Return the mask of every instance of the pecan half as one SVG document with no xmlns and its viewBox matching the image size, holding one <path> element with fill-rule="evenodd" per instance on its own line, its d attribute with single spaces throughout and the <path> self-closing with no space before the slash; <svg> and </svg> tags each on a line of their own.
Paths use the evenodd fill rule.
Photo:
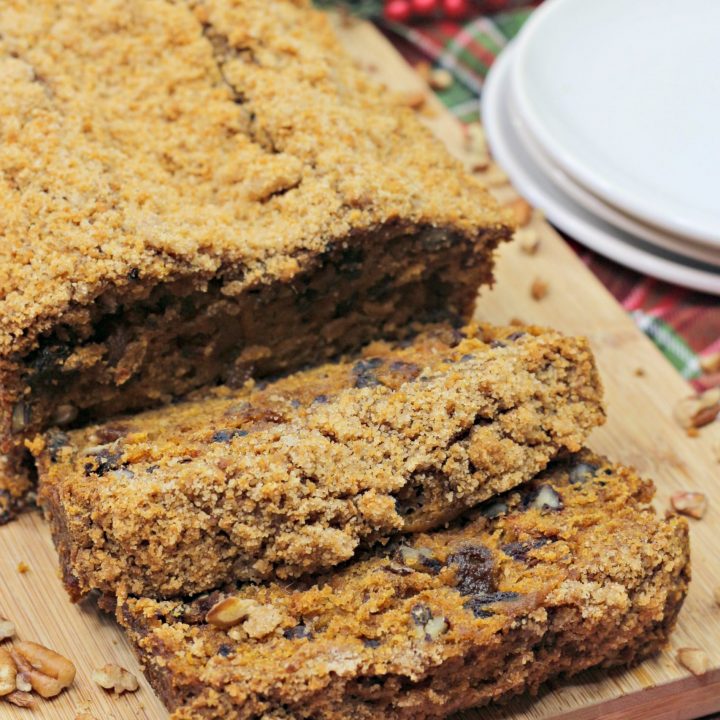
<svg viewBox="0 0 720 720">
<path fill-rule="evenodd" d="M 10 652 L 18 670 L 29 683 L 34 691 L 44 698 L 53 697 L 72 684 L 74 680 L 76 671 L 74 664 L 68 659 L 56 652 L 34 642 L 17 642 Z"/>
</svg>

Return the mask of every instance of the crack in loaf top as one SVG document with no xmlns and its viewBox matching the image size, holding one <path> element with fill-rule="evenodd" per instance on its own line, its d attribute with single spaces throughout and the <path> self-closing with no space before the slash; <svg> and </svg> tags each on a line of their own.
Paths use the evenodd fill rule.
<svg viewBox="0 0 720 720">
<path fill-rule="evenodd" d="M 110 288 L 123 292 L 123 299 L 142 296 L 148 286 L 180 277 L 194 277 L 199 285 L 216 275 L 238 280 L 236 290 L 263 279 L 292 277 L 306 257 L 322 252 L 329 241 L 395 221 L 448 227 L 472 237 L 483 227 L 500 227 L 501 217 L 480 184 L 468 177 L 407 109 L 392 106 L 342 51 L 325 17 L 300 0 L 4 0 L 0 9 L 0 356 L 29 348 L 37 337 Z"/>
</svg>

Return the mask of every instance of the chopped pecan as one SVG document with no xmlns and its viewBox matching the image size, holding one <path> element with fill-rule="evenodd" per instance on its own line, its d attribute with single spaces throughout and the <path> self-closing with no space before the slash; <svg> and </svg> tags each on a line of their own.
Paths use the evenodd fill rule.
<svg viewBox="0 0 720 720">
<path fill-rule="evenodd" d="M 524 199 L 519 197 L 503 206 L 510 213 L 515 224 L 519 227 L 524 227 L 528 225 L 532 218 L 532 206 Z"/>
<path fill-rule="evenodd" d="M 0 617 L 0 642 L 6 639 L 12 638 L 15 634 L 15 628 L 14 624 L 10 621 L 6 619 Z"/>
<path fill-rule="evenodd" d="M 702 649 L 691 647 L 678 648 L 677 655 L 677 661 L 696 676 L 701 676 L 708 672 L 710 666 L 710 662 L 708 656 Z"/>
<path fill-rule="evenodd" d="M 7 650 L 0 648 L 0 696 L 4 696 L 8 695 L 16 690 L 17 667 L 10 654 Z"/>
<path fill-rule="evenodd" d="M 278 611 L 271 606 L 261 604 L 254 600 L 240 598 L 233 596 L 220 601 L 211 607 L 205 619 L 208 623 L 222 629 L 230 629 L 242 622 L 242 628 L 251 638 L 259 638 L 267 636 L 275 630 L 282 622 L 282 617 Z"/>
<path fill-rule="evenodd" d="M 720 386 L 691 397 L 685 398 L 677 403 L 674 413 L 677 421 L 684 429 L 700 428 L 712 422 L 720 412 Z"/>
<path fill-rule="evenodd" d="M 116 664 L 109 663 L 98 669 L 93 672 L 92 678 L 95 683 L 107 690 L 112 690 L 118 695 L 124 692 L 133 692 L 137 691 L 139 686 L 137 678 L 130 672 Z"/>
<path fill-rule="evenodd" d="M 3 697 L 3 699 L 19 707 L 34 709 L 35 705 L 35 699 L 30 693 L 17 690 Z"/>
<path fill-rule="evenodd" d="M 44 698 L 53 697 L 72 684 L 76 671 L 74 664 L 69 660 L 56 652 L 34 642 L 17 642 L 10 652 L 17 668 L 30 683 L 34 691 Z"/>
<path fill-rule="evenodd" d="M 541 485 L 530 505 L 532 507 L 542 511 L 547 509 L 554 510 L 562 510 L 564 506 L 561 498 L 555 489 L 548 485 Z"/>
<path fill-rule="evenodd" d="M 549 287 L 548 283 L 540 278 L 536 278 L 532 283 L 530 292 L 531 296 L 534 300 L 539 301 L 543 299 L 548 295 L 549 291 Z"/>
<path fill-rule="evenodd" d="M 438 68 L 431 71 L 429 75 L 429 85 L 435 90 L 444 90 L 450 88 L 454 82 L 452 74 L 447 70 L 443 68 Z"/>
<path fill-rule="evenodd" d="M 518 229 L 515 233 L 515 239 L 521 251 L 527 255 L 535 255 L 539 250 L 541 242 L 540 237 L 536 229 L 530 226 L 526 226 Z"/>
<path fill-rule="evenodd" d="M 707 509 L 707 498 L 703 493 L 682 491 L 674 493 L 671 497 L 671 503 L 674 510 L 681 514 L 686 515 L 695 519 L 701 519 L 704 515 Z"/>
</svg>

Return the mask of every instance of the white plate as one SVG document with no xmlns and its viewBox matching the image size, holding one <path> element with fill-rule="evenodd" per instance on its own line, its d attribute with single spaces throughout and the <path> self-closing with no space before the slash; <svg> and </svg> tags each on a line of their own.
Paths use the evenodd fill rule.
<svg viewBox="0 0 720 720">
<path fill-rule="evenodd" d="M 686 237 L 667 233 L 656 227 L 648 225 L 631 215 L 626 214 L 616 207 L 606 203 L 600 198 L 575 181 L 543 151 L 522 120 L 517 109 L 517 103 L 513 90 L 512 73 L 510 71 L 505 91 L 510 117 L 517 139 L 536 165 L 564 192 L 579 205 L 602 220 L 654 245 L 689 258 L 720 267 L 720 247 L 694 242 Z M 514 55 L 507 62 L 512 65 L 516 58 L 513 48 L 508 48 Z"/>
<path fill-rule="evenodd" d="M 507 173 L 515 186 L 531 203 L 544 211 L 549 220 L 573 238 L 602 254 L 640 272 L 683 286 L 720 295 L 720 273 L 711 266 L 691 260 L 685 260 L 674 253 L 653 247 L 595 217 L 567 197 L 533 162 L 516 137 L 510 120 L 506 93 L 511 55 L 506 49 L 494 63 L 483 90 L 482 112 L 485 129 L 494 157 Z"/>
<path fill-rule="evenodd" d="M 710 0 L 549 0 L 530 18 L 517 38 L 513 80 L 520 115 L 548 155 L 573 177 L 608 202 L 666 230 L 720 247 L 720 131 L 720 1 Z"/>
</svg>

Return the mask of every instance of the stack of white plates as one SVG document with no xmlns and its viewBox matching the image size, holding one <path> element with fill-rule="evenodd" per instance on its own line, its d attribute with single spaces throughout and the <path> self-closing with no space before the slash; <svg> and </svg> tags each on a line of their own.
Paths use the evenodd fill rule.
<svg viewBox="0 0 720 720">
<path fill-rule="evenodd" d="M 573 238 L 604 255 L 641 272 L 694 289 L 720 294 L 720 0 L 546 0 L 493 65 L 482 98 L 483 121 L 492 153 L 520 193 L 544 212 L 550 221 Z"/>
</svg>

